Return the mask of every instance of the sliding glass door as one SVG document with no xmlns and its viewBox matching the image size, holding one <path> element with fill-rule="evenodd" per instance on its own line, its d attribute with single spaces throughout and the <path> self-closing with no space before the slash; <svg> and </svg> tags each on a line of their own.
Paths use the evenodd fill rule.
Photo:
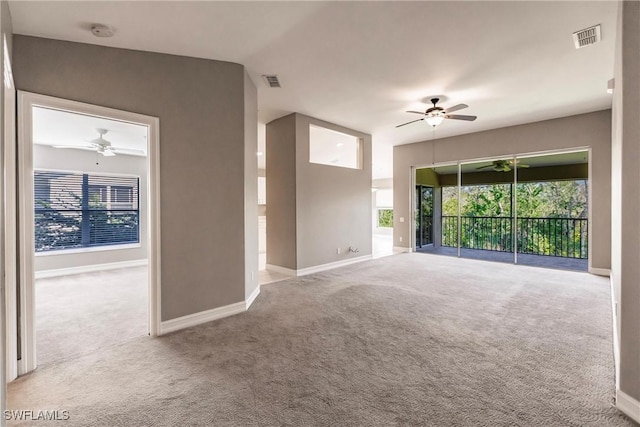
<svg viewBox="0 0 640 427">
<path fill-rule="evenodd" d="M 513 159 L 506 158 L 470 163 L 462 163 L 460 167 L 461 176 L 460 195 L 460 257 L 514 263 L 513 231 L 514 227 L 513 215 L 514 197 L 513 193 L 515 172 Z"/>
<path fill-rule="evenodd" d="M 518 158 L 517 209 L 517 229 L 518 263 L 535 266 L 549 266 L 574 270 L 586 270 L 588 266 L 588 151 Z"/>
<path fill-rule="evenodd" d="M 433 222 L 434 200 L 434 189 L 432 186 L 418 185 L 416 187 L 416 247 L 421 248 L 429 245 L 433 245 Z"/>
<path fill-rule="evenodd" d="M 415 217 L 415 250 L 476 259 L 575 270 L 586 270 L 588 257 L 588 151 L 568 153 L 500 158 L 420 169 L 416 170 Z"/>
</svg>

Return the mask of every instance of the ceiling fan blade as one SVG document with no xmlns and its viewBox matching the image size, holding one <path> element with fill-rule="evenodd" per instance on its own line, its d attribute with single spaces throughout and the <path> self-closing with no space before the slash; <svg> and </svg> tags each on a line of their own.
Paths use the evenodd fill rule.
<svg viewBox="0 0 640 427">
<path fill-rule="evenodd" d="M 463 120 L 468 121 L 472 121 L 476 120 L 477 116 L 465 115 L 451 115 L 447 114 L 446 116 L 445 114 L 445 118 L 450 119 Z"/>
<path fill-rule="evenodd" d="M 112 151 L 113 151 L 118 154 L 133 155 L 146 156 L 146 150 L 139 149 L 125 148 L 112 147 Z"/>
<path fill-rule="evenodd" d="M 414 120 L 403 124 L 397 125 L 396 128 L 398 128 L 415 122 L 424 120 L 424 118 L 422 118 L 420 119 Z"/>
<path fill-rule="evenodd" d="M 464 104 L 460 104 L 453 106 L 444 110 L 445 115 L 446 114 L 456 111 L 466 108 L 468 108 L 468 105 Z"/>
<path fill-rule="evenodd" d="M 492 164 L 488 164 L 490 165 L 487 165 L 475 168 L 478 170 L 488 168 L 490 167 L 494 167 L 496 165 Z"/>
<path fill-rule="evenodd" d="M 51 147 L 55 148 L 70 149 L 78 149 L 82 150 L 95 151 L 95 147 L 88 145 L 83 145 L 85 146 L 79 145 L 54 145 Z"/>
<path fill-rule="evenodd" d="M 425 115 L 425 112 L 413 111 L 406 111 L 407 113 L 411 113 Z"/>
<path fill-rule="evenodd" d="M 100 152 L 103 156 L 108 157 L 116 156 L 116 153 L 112 150 L 105 150 L 101 152 Z"/>
<path fill-rule="evenodd" d="M 515 165 L 519 168 L 529 168 L 530 166 L 531 165 L 523 164 L 517 164 Z"/>
</svg>

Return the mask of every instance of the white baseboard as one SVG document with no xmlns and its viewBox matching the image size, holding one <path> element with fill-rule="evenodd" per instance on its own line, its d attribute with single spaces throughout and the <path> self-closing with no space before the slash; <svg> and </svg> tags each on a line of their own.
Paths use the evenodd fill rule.
<svg viewBox="0 0 640 427">
<path fill-rule="evenodd" d="M 610 269 L 600 268 L 589 268 L 588 272 L 592 274 L 606 277 L 610 277 L 611 271 Z"/>
<path fill-rule="evenodd" d="M 266 264 L 265 267 L 266 270 L 294 277 L 296 276 L 296 270 L 291 269 L 271 264 Z"/>
<path fill-rule="evenodd" d="M 336 268 L 354 264 L 372 259 L 372 255 L 367 255 L 358 257 L 351 258 L 344 260 L 301 269 L 297 270 L 296 273 L 297 276 L 302 276 Z"/>
<path fill-rule="evenodd" d="M 399 253 L 408 253 L 412 252 L 412 249 L 408 247 L 404 247 L 394 246 L 393 248 L 394 252 Z"/>
<path fill-rule="evenodd" d="M 256 288 L 246 300 L 245 303 L 245 310 L 248 310 L 253 303 L 254 301 L 260 293 L 260 286 L 259 284 Z"/>
<path fill-rule="evenodd" d="M 617 389 L 616 394 L 616 407 L 636 422 L 640 423 L 640 402 L 636 400 L 622 391 Z"/>
<path fill-rule="evenodd" d="M 258 286 L 245 301 L 240 302 L 200 312 L 161 322 L 158 335 L 162 335 L 195 326 L 205 323 L 245 312 L 253 303 L 260 293 L 260 286 Z"/>
<path fill-rule="evenodd" d="M 35 271 L 35 279 L 56 277 L 93 272 L 109 270 L 132 267 L 143 266 L 148 264 L 148 259 L 138 259 L 140 260 L 125 261 L 101 264 L 97 264 L 49 270 Z"/>
<path fill-rule="evenodd" d="M 220 307 L 204 311 L 161 322 L 159 330 L 159 335 L 163 335 L 168 333 L 187 328 L 244 312 L 247 306 L 245 301 L 240 302 Z"/>
<path fill-rule="evenodd" d="M 373 259 L 372 255 L 366 255 L 362 256 L 316 266 L 295 270 L 282 267 L 270 264 L 266 264 L 266 270 L 286 275 L 293 277 L 297 277 L 315 273 L 349 265 Z"/>
</svg>

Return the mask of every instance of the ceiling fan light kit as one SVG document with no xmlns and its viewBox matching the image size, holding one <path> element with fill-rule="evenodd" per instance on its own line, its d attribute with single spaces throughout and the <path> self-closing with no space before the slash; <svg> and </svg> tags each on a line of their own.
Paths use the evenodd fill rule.
<svg viewBox="0 0 640 427">
<path fill-rule="evenodd" d="M 425 118 L 426 121 L 430 126 L 435 127 L 439 125 L 443 122 L 445 117 L 441 115 L 430 115 Z"/>
<path fill-rule="evenodd" d="M 408 113 L 419 114 L 424 116 L 423 118 L 415 120 L 396 126 L 396 128 L 420 121 L 425 120 L 428 124 L 434 128 L 442 123 L 445 119 L 449 119 L 469 121 L 474 121 L 478 116 L 448 114 L 468 107 L 466 104 L 459 104 L 446 109 L 438 106 L 439 98 L 432 98 L 431 101 L 434 107 L 431 107 L 424 112 L 414 111 L 407 111 Z"/>
</svg>

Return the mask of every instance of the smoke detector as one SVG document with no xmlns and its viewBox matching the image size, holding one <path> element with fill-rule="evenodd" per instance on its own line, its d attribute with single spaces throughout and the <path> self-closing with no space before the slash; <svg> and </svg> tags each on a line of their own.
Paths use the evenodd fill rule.
<svg viewBox="0 0 640 427">
<path fill-rule="evenodd" d="M 111 27 L 107 25 L 101 24 L 93 24 L 91 27 L 91 31 L 93 35 L 97 37 L 104 38 L 112 37 L 115 33 L 114 29 Z"/>
<path fill-rule="evenodd" d="M 595 44 L 601 40 L 601 25 L 596 25 L 573 33 L 573 39 L 576 50 L 589 45 Z"/>
</svg>

